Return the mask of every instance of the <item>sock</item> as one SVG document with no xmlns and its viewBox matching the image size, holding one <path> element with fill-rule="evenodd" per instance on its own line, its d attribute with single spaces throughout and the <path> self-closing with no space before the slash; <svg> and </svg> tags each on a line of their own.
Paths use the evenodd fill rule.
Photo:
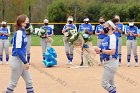
<svg viewBox="0 0 140 93">
<path fill-rule="evenodd" d="M 119 61 L 121 64 L 121 54 L 119 54 Z"/>
<path fill-rule="evenodd" d="M 70 60 L 72 63 L 73 58 L 73 54 L 70 54 Z"/>
<path fill-rule="evenodd" d="M 101 53 L 100 55 L 100 60 L 101 64 L 103 62 L 103 58 Z"/>
<path fill-rule="evenodd" d="M 8 63 L 9 59 L 9 55 L 6 55 L 6 60 Z"/>
<path fill-rule="evenodd" d="M 13 93 L 13 90 L 9 88 L 7 88 L 6 93 Z"/>
<path fill-rule="evenodd" d="M 0 55 L 0 61 L 3 61 L 3 57 L 4 56 Z"/>
<path fill-rule="evenodd" d="M 113 86 L 109 86 L 105 88 L 109 93 L 116 93 L 116 88 L 113 87 Z"/>
<path fill-rule="evenodd" d="M 116 87 L 112 87 L 114 88 L 108 93 L 116 93 Z"/>
<path fill-rule="evenodd" d="M 82 48 L 81 57 L 81 64 L 79 65 L 83 65 L 83 50 Z"/>
<path fill-rule="evenodd" d="M 127 62 L 131 63 L 130 62 L 131 55 L 127 55 Z"/>
<path fill-rule="evenodd" d="M 67 59 L 70 60 L 70 54 L 68 53 L 66 53 Z"/>
<path fill-rule="evenodd" d="M 136 64 L 137 62 L 138 64 L 138 56 L 136 56 L 138 55 L 134 56 Z"/>
<path fill-rule="evenodd" d="M 114 91 L 108 92 L 111 93 L 116 93 L 116 90 L 112 90 Z"/>
<path fill-rule="evenodd" d="M 30 87 L 26 88 L 27 92 L 28 93 L 34 93 L 33 87 Z"/>
<path fill-rule="evenodd" d="M 29 64 L 30 62 L 30 54 L 27 54 L 27 60 Z"/>
<path fill-rule="evenodd" d="M 45 57 L 43 55 L 43 60 L 45 60 Z"/>
</svg>

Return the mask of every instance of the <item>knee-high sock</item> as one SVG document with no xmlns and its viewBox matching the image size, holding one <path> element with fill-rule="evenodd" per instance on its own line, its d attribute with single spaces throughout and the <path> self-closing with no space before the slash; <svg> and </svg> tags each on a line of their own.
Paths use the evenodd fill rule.
<svg viewBox="0 0 140 93">
<path fill-rule="evenodd" d="M 13 93 L 13 90 L 9 88 L 7 88 L 6 93 Z"/>
<path fill-rule="evenodd" d="M 131 56 L 132 55 L 127 55 L 127 62 L 130 62 Z"/>
<path fill-rule="evenodd" d="M 112 86 L 109 84 L 108 85 L 104 87 L 109 93 L 116 93 L 116 88 Z"/>
<path fill-rule="evenodd" d="M 121 54 L 119 54 L 119 61 L 121 64 Z"/>
<path fill-rule="evenodd" d="M 136 56 L 138 55 L 134 56 L 136 64 L 137 62 L 138 64 L 138 56 Z"/>
<path fill-rule="evenodd" d="M 27 54 L 27 60 L 29 64 L 30 62 L 30 54 Z"/>
<path fill-rule="evenodd" d="M 81 57 L 81 64 L 80 64 L 82 67 L 83 63 L 83 50 L 82 48 Z"/>
<path fill-rule="evenodd" d="M 66 53 L 67 59 L 70 60 L 70 54 L 68 53 Z"/>
<path fill-rule="evenodd" d="M 103 61 L 103 57 L 101 53 L 100 55 L 100 61 L 102 64 Z"/>
<path fill-rule="evenodd" d="M 43 53 L 43 60 L 45 60 L 45 55 Z"/>
<path fill-rule="evenodd" d="M 9 55 L 6 55 L 6 61 L 9 61 Z"/>
<path fill-rule="evenodd" d="M 0 55 L 0 61 L 3 61 L 3 55 Z"/>
<path fill-rule="evenodd" d="M 70 58 L 69 56 L 71 63 L 73 59 L 73 54 L 70 54 Z"/>
<path fill-rule="evenodd" d="M 30 87 L 26 88 L 27 92 L 28 93 L 34 93 L 33 87 Z"/>
</svg>

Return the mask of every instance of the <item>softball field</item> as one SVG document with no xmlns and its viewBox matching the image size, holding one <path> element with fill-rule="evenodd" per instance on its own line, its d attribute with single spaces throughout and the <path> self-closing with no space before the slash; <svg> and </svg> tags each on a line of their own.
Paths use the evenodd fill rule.
<svg viewBox="0 0 140 93">
<path fill-rule="evenodd" d="M 50 68 L 46 68 L 43 63 L 42 60 L 42 51 L 40 46 L 32 46 L 31 49 L 31 61 L 30 72 L 32 76 L 35 92 L 36 93 L 107 93 L 101 86 L 101 81 L 103 70 L 103 66 L 98 66 L 99 60 L 99 55 L 96 56 L 95 59 L 96 60 L 93 67 L 83 68 L 68 68 L 69 66 L 65 64 L 67 62 L 65 54 L 64 47 L 62 46 L 58 46 L 60 47 L 54 46 L 54 47 L 57 52 L 58 56 L 57 58 L 58 64 L 58 66 Z M 140 66 L 138 67 L 134 67 L 134 60 L 132 55 L 131 67 L 127 67 L 126 54 L 126 46 L 122 46 L 122 63 L 121 67 L 119 67 L 116 77 L 117 93 L 140 93 Z M 2 64 L 4 65 L 0 65 L 0 93 L 6 93 L 3 91 L 5 91 L 9 82 L 10 78 L 10 66 L 8 65 Z M 21 77 L 16 88 L 14 93 L 26 93 L 25 86 L 25 84 L 22 78 L 23 77 Z M 73 64 L 75 65 L 79 65 L 80 63 L 80 53 L 76 51 L 78 50 L 77 48 L 74 55 L 74 59 Z M 140 58 L 140 46 L 138 46 L 138 55 Z M 139 57 L 139 61 L 140 63 L 140 59 Z M 11 52 L 11 47 L 10 50 Z"/>
</svg>

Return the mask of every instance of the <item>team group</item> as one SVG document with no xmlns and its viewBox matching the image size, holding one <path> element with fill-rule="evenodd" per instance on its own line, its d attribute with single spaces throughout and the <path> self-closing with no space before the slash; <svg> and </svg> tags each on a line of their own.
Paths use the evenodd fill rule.
<svg viewBox="0 0 140 93">
<path fill-rule="evenodd" d="M 123 25 L 120 21 L 120 17 L 116 14 L 113 19 L 114 20 L 109 20 L 105 22 L 104 18 L 102 16 L 99 20 L 99 24 L 100 23 L 96 28 L 95 33 L 98 37 L 98 47 L 93 50 L 97 53 L 95 54 L 100 54 L 100 57 L 101 65 L 104 64 L 104 69 L 102 81 L 102 87 L 108 91 L 110 93 L 115 93 L 117 92 L 114 80 L 114 76 L 116 72 L 118 67 L 118 62 L 120 66 L 121 60 L 121 53 Z M 16 20 L 15 29 L 15 31 L 11 41 L 10 42 L 12 45 L 12 55 L 10 64 L 11 68 L 11 75 L 10 82 L 7 88 L 6 93 L 13 93 L 14 89 L 15 88 L 20 77 L 22 76 L 26 84 L 26 87 L 27 93 L 34 93 L 34 90 L 31 77 L 29 73 L 30 54 L 31 34 L 33 30 L 33 28 L 29 21 L 28 17 L 25 15 L 19 15 Z M 83 66 L 84 65 L 83 58 L 83 53 L 84 51 L 91 52 L 87 50 L 90 48 L 91 44 L 91 36 L 93 33 L 92 25 L 89 22 L 89 18 L 87 18 L 83 19 L 84 23 L 80 25 L 78 31 L 77 31 L 77 27 L 73 24 L 73 18 L 74 17 L 70 16 L 67 19 L 67 24 L 63 27 L 62 32 L 64 35 L 64 43 L 66 55 L 68 60 L 68 64 L 72 64 L 73 59 L 74 41 L 76 42 L 81 35 L 82 39 L 83 37 L 84 43 L 82 43 L 81 52 L 81 64 L 79 65 Z M 137 68 L 138 64 L 137 46 L 137 42 L 136 38 L 138 35 L 138 28 L 135 26 L 133 21 L 129 21 L 129 25 L 126 29 L 125 34 L 127 37 L 127 56 L 128 66 L 130 66 L 131 49 L 133 52 L 136 64 L 135 65 Z M 9 57 L 9 48 L 8 50 L 9 44 L 8 37 L 10 36 L 10 32 L 7 27 L 7 24 L 4 20 L 0 29 L 0 60 L 1 65 L 3 62 L 3 56 L 2 50 L 5 49 L 6 53 L 6 62 L 8 65 Z M 45 59 L 44 54 L 46 50 L 46 48 L 50 47 L 53 41 L 51 37 L 53 36 L 53 32 L 52 28 L 48 25 L 49 21 L 48 19 L 44 19 L 44 25 L 40 28 L 43 29 L 41 36 L 40 34 L 41 40 L 43 60 Z M 80 32 L 82 33 L 78 34 L 75 32 Z M 43 32 L 45 30 L 48 32 L 46 33 Z"/>
<path fill-rule="evenodd" d="M 137 37 L 139 33 L 138 32 L 138 27 L 135 26 L 133 21 L 132 20 L 129 22 L 129 26 L 125 29 L 125 34 L 127 38 L 126 47 L 127 45 L 127 57 L 128 67 L 130 66 L 131 52 L 132 49 L 134 57 L 136 63 L 135 66 L 138 66 L 138 62 L 137 47 L 137 42 L 136 37 Z M 69 37 L 69 32 L 68 34 L 69 29 L 75 29 L 76 32 L 77 30 L 76 24 L 75 26 L 73 23 L 73 17 L 71 16 L 70 15 L 67 19 L 67 23 L 62 30 L 62 32 L 64 35 L 64 41 L 65 51 L 68 61 L 67 63 L 70 64 L 72 64 L 73 57 L 73 53 L 74 47 L 73 45 L 69 43 L 68 39 Z M 7 23 L 4 21 L 1 22 L 2 26 L 0 29 L 0 64 L 4 63 L 3 62 L 3 50 L 5 50 L 6 58 L 6 64 L 8 64 L 9 58 L 9 42 L 8 37 L 10 36 L 10 32 L 8 28 L 7 27 Z M 47 30 L 47 33 L 41 35 L 40 37 L 41 37 L 42 55 L 46 50 L 47 47 L 50 47 L 53 41 L 51 38 L 52 37 L 54 33 L 53 34 L 53 29 L 49 26 L 48 25 L 49 21 L 48 19 L 44 19 L 44 25 L 40 28 L 43 28 Z M 123 24 L 120 21 L 120 17 L 117 15 L 115 15 L 114 18 L 114 22 L 117 28 L 114 30 L 114 34 L 118 37 L 119 41 L 118 47 L 118 53 L 119 65 L 121 65 L 122 53 L 121 54 L 122 39 L 122 35 L 124 28 Z M 104 29 L 103 31 L 105 21 L 103 17 L 100 17 L 99 20 L 99 25 L 96 26 L 95 33 L 96 34 L 98 39 L 97 41 L 97 45 L 100 46 L 103 39 L 107 36 L 104 32 Z M 27 61 L 30 62 L 30 51 L 31 39 L 31 35 L 33 31 L 34 30 L 32 25 L 29 22 L 26 27 L 27 44 L 26 51 L 27 49 Z M 85 22 L 79 26 L 78 32 L 85 31 L 86 34 L 90 36 L 93 34 L 93 30 L 92 26 L 89 22 L 89 18 L 85 18 L 83 21 Z M 101 66 L 104 62 L 103 61 L 102 55 L 100 55 L 100 64 Z M 83 59 L 81 59 L 81 63 L 80 65 L 83 65 Z M 82 58 L 83 54 L 82 52 L 81 54 L 81 58 Z M 44 55 L 43 57 L 43 61 L 45 59 Z"/>
</svg>

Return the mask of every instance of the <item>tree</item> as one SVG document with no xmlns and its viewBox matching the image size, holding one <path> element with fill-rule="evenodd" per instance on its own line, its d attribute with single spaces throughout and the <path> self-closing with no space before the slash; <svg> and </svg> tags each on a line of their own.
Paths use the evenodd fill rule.
<svg viewBox="0 0 140 93">
<path fill-rule="evenodd" d="M 50 21 L 59 22 L 65 22 L 66 21 L 67 11 L 67 6 L 65 6 L 63 2 L 56 2 L 52 3 L 52 4 L 48 6 L 48 16 Z"/>
</svg>

